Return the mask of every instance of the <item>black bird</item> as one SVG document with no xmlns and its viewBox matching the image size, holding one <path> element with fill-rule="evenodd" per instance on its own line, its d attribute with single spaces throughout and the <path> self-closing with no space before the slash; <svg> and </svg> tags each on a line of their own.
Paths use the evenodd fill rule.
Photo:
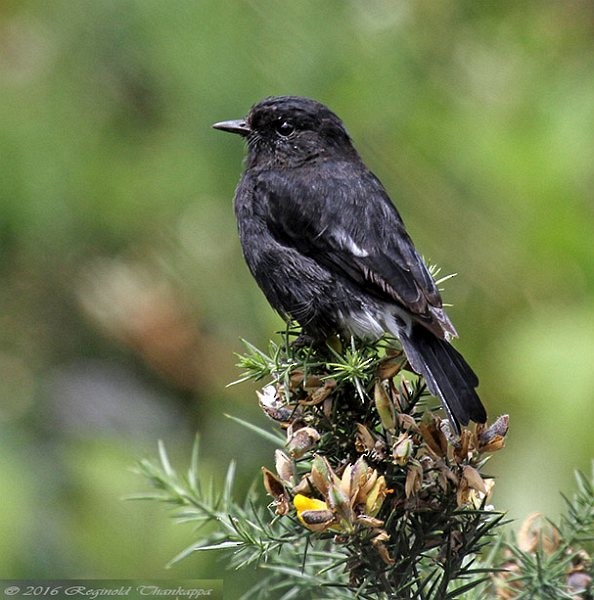
<svg viewBox="0 0 594 600">
<path fill-rule="evenodd" d="M 462 356 L 448 341 L 458 334 L 443 309 L 441 297 L 432 277 L 409 237 L 400 216 L 377 177 L 364 165 L 340 119 L 323 104 L 304 97 L 283 96 L 266 98 L 253 106 L 245 119 L 215 123 L 214 128 L 240 135 L 247 139 L 248 153 L 244 171 L 235 193 L 235 209 L 243 252 L 249 268 L 270 303 L 283 317 L 295 319 L 302 327 L 303 334 L 318 342 L 335 333 L 376 340 L 387 331 L 398 337 L 413 369 L 425 378 L 429 391 L 440 399 L 456 432 L 470 421 L 486 422 L 486 412 L 476 392 L 478 378 Z"/>
</svg>

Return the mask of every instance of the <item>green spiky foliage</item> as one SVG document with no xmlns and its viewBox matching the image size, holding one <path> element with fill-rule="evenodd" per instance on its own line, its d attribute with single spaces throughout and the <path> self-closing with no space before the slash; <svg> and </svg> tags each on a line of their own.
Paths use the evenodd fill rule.
<svg viewBox="0 0 594 600">
<path fill-rule="evenodd" d="M 264 471 L 264 484 L 257 484 L 242 504 L 233 499 L 234 468 L 231 464 L 222 490 L 201 480 L 197 449 L 187 476 L 179 476 L 169 463 L 163 446 L 160 450 L 160 462 L 142 461 L 139 468 L 158 491 L 138 497 L 158 499 L 176 506 L 176 519 L 206 525 L 203 536 L 173 560 L 179 560 L 192 552 L 217 550 L 226 554 L 231 568 L 259 567 L 263 575 L 256 586 L 245 593 L 244 598 L 465 598 L 480 597 L 491 583 L 492 564 L 481 554 L 487 545 L 492 556 L 502 516 L 487 504 L 493 482 L 484 469 L 488 454 L 503 447 L 508 418 L 499 418 L 493 425 L 466 429 L 456 438 L 435 411 L 438 402 L 427 394 L 423 380 L 412 373 L 395 339 L 383 339 L 371 344 L 336 338 L 319 348 L 294 344 L 299 332 L 290 328 L 265 352 L 246 342 L 246 352 L 238 357 L 242 378 L 268 381 L 259 395 L 259 404 L 272 423 L 270 430 L 234 419 L 277 445 L 274 459 Z"/>
<path fill-rule="evenodd" d="M 549 600 L 576 599 L 591 600 L 594 596 L 593 580 L 594 574 L 591 556 L 594 546 L 594 463 L 590 479 L 580 472 L 576 473 L 576 491 L 571 498 L 563 494 L 565 510 L 557 524 L 538 513 L 534 513 L 527 518 L 518 530 L 515 540 L 504 545 L 501 559 L 502 569 L 494 579 L 497 597 L 504 600 L 535 599 Z"/>
</svg>

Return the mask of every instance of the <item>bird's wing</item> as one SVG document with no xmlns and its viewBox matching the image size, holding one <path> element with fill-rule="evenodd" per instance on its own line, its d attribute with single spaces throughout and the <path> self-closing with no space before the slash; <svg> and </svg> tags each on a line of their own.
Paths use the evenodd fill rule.
<svg viewBox="0 0 594 600">
<path fill-rule="evenodd" d="M 441 337 L 457 334 L 443 311 L 441 298 L 433 279 L 407 233 L 401 218 L 378 179 L 365 168 L 347 163 L 334 163 L 310 170 L 306 168 L 293 171 L 294 177 L 282 172 L 272 170 L 261 174 L 257 181 L 258 197 L 265 199 L 266 206 L 262 208 L 270 228 L 279 242 L 295 248 L 356 283 L 379 298 L 397 303 Z"/>
</svg>

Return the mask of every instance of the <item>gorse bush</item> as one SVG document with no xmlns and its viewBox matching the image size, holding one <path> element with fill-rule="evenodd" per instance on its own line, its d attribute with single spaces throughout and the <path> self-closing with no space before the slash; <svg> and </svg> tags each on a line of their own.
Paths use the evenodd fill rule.
<svg viewBox="0 0 594 600">
<path fill-rule="evenodd" d="M 260 407 L 275 426 L 274 433 L 235 418 L 256 435 L 261 435 L 278 445 L 270 465 L 262 467 L 263 483 L 256 485 L 241 504 L 233 498 L 234 464 L 229 467 L 222 491 L 201 479 L 197 444 L 187 476 L 182 478 L 170 465 L 164 448 L 160 446 L 160 463 L 141 461 L 140 469 L 158 491 L 137 497 L 158 499 L 176 506 L 175 519 L 207 526 L 199 540 L 175 558 L 174 562 L 196 551 L 217 550 L 225 553 L 231 568 L 259 567 L 262 575 L 256 586 L 245 592 L 243 598 L 479 598 L 554 597 L 538 595 L 539 578 L 532 571 L 554 560 L 557 570 L 547 569 L 547 586 L 552 582 L 569 598 L 580 592 L 572 584 L 588 583 L 589 556 L 575 545 L 592 526 L 592 486 L 581 476 L 578 501 L 569 503 L 568 517 L 544 547 L 541 533 L 523 534 L 532 544 L 503 545 L 500 530 L 504 516 L 488 503 L 495 482 L 484 469 L 490 453 L 503 449 L 508 427 L 508 416 L 499 417 L 491 424 L 462 429 L 461 436 L 453 436 L 447 421 L 433 411 L 434 399 L 427 394 L 423 380 L 412 373 L 396 341 L 388 338 L 370 344 L 337 338 L 324 348 L 302 347 L 290 342 L 298 332 L 289 329 L 279 343 L 271 342 L 267 352 L 246 343 L 247 352 L 238 358 L 243 379 L 269 379 L 258 395 Z M 270 503 L 263 502 L 264 490 Z M 562 541 L 567 530 L 573 533 Z"/>
</svg>

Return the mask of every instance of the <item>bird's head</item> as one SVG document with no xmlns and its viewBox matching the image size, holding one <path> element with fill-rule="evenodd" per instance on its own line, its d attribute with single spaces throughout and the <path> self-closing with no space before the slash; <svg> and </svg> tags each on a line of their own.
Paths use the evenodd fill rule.
<svg viewBox="0 0 594 600">
<path fill-rule="evenodd" d="M 356 155 L 348 134 L 339 118 L 323 104 L 308 98 L 292 96 L 268 97 L 253 106 L 245 119 L 220 122 L 213 125 L 214 128 L 238 134 L 246 138 L 249 150 L 248 159 L 248 166 L 297 166 L 311 160 L 345 156 L 352 157 Z"/>
</svg>

